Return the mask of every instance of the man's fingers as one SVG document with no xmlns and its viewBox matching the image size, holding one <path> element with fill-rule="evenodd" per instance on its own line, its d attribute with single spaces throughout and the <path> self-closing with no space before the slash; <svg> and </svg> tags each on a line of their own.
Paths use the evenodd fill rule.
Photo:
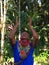
<svg viewBox="0 0 49 65">
<path fill-rule="evenodd" d="M 11 30 L 13 30 L 13 26 L 11 25 L 7 27 Z"/>
</svg>

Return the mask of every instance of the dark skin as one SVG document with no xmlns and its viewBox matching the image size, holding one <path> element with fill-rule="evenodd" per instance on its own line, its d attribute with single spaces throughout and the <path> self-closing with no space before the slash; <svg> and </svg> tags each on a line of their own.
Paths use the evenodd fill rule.
<svg viewBox="0 0 49 65">
<path fill-rule="evenodd" d="M 15 45 L 16 41 L 15 38 L 15 34 L 19 25 L 18 21 L 18 17 L 16 17 L 16 23 L 14 27 L 11 25 L 9 28 L 11 29 L 11 33 L 10 33 L 9 37 L 12 43 L 12 45 Z M 32 28 L 32 19 L 30 17 L 29 22 L 29 26 L 33 36 L 33 44 L 32 42 L 33 47 L 36 47 L 38 40 L 38 35 L 36 31 Z M 26 31 L 26 33 L 23 32 L 21 35 L 20 41 L 21 40 L 22 42 L 21 38 L 24 38 L 23 42 L 24 40 L 26 42 L 28 38 L 29 40 L 29 35 Z M 18 65 L 23 61 L 19 61 L 21 62 L 16 63 L 16 65 Z M 26 58 L 28 56 L 24 55 L 26 56 L 22 56 Z M 24 33 L 24 34 L 23 35 L 23 33 Z M 27 39 L 26 40 L 26 38 L 27 38 Z"/>
</svg>

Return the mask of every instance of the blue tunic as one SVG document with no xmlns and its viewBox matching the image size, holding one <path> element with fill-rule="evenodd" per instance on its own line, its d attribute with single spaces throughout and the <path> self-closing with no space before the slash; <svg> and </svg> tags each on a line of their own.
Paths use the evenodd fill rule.
<svg viewBox="0 0 49 65">
<path fill-rule="evenodd" d="M 33 52 L 34 52 L 34 48 L 31 48 L 28 56 L 27 57 L 20 65 L 28 65 L 26 64 L 30 65 L 33 65 L 34 61 Z M 19 56 L 18 47 L 17 47 L 19 42 L 17 40 L 16 43 L 13 47 L 14 51 L 14 63 L 16 63 L 20 61 L 21 60 Z"/>
</svg>

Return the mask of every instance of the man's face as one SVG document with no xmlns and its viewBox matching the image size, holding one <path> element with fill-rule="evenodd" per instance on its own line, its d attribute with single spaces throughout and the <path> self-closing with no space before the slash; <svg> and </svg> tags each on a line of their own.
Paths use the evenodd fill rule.
<svg viewBox="0 0 49 65">
<path fill-rule="evenodd" d="M 23 32 L 21 35 L 20 42 L 21 40 L 21 45 L 26 46 L 30 43 L 29 36 L 30 35 L 26 32 Z"/>
</svg>

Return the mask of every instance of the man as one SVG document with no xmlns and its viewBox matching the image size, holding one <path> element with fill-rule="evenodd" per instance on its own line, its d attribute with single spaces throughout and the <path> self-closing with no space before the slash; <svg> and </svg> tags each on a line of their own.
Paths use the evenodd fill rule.
<svg viewBox="0 0 49 65">
<path fill-rule="evenodd" d="M 10 26 L 12 27 L 9 27 L 11 30 L 10 36 L 9 36 L 13 46 L 14 56 L 14 65 L 28 65 L 26 64 L 31 65 L 33 65 L 34 61 L 33 55 L 32 57 L 34 51 L 34 47 L 37 45 L 38 37 L 37 33 L 36 32 L 32 27 L 32 19 L 30 17 L 29 26 L 31 31 L 34 39 L 33 38 L 33 42 L 31 42 L 29 38 L 29 34 L 26 32 L 22 32 L 19 42 L 18 40 L 15 40 L 15 34 L 19 24 L 18 23 L 18 18 L 16 18 L 16 23 L 14 27 Z"/>
</svg>

